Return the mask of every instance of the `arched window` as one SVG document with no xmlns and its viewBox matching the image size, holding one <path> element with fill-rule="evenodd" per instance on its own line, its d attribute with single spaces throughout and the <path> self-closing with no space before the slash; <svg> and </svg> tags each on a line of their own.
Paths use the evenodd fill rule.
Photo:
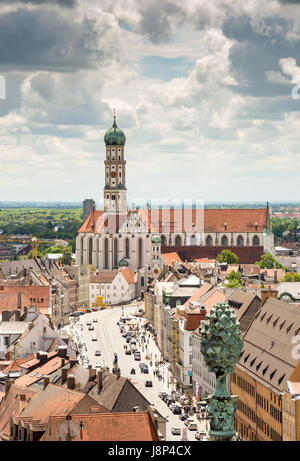
<svg viewBox="0 0 300 461">
<path fill-rule="evenodd" d="M 213 240 L 211 236 L 209 234 L 206 238 L 206 246 L 212 246 L 213 244 Z"/>
<path fill-rule="evenodd" d="M 177 235 L 175 239 L 175 246 L 182 246 L 182 241 L 181 237 Z"/>
<path fill-rule="evenodd" d="M 105 239 L 104 242 L 104 268 L 107 269 L 108 269 L 108 239 Z"/>
<path fill-rule="evenodd" d="M 126 259 L 130 257 L 130 245 L 129 240 L 127 237 L 125 240 L 125 257 Z"/>
<path fill-rule="evenodd" d="M 143 260 L 143 242 L 141 238 L 138 241 L 138 268 L 142 268 Z"/>
<path fill-rule="evenodd" d="M 228 246 L 228 237 L 225 235 L 223 235 L 221 241 L 221 246 Z"/>
<path fill-rule="evenodd" d="M 114 239 L 113 248 L 113 267 L 116 268 L 118 267 L 118 240 L 116 239 Z"/>
<path fill-rule="evenodd" d="M 190 245 L 192 245 L 193 246 L 197 244 L 196 237 L 197 236 L 193 235 L 191 236 Z"/>
<path fill-rule="evenodd" d="M 166 246 L 167 244 L 167 240 L 165 236 L 163 234 L 161 237 L 161 246 Z"/>
<path fill-rule="evenodd" d="M 253 246 L 259 246 L 259 237 L 256 235 L 254 235 L 253 240 Z"/>
<path fill-rule="evenodd" d="M 244 239 L 240 234 L 237 239 L 237 246 L 244 246 Z"/>
<path fill-rule="evenodd" d="M 89 240 L 88 245 L 88 262 L 91 266 L 92 265 L 92 261 L 93 249 L 93 239 L 92 236 Z"/>
</svg>

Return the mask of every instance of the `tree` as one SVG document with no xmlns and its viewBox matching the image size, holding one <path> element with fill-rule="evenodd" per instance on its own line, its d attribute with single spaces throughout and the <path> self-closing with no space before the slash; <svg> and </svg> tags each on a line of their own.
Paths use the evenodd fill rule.
<svg viewBox="0 0 300 461">
<path fill-rule="evenodd" d="M 240 288 L 242 285 L 241 273 L 238 271 L 236 272 L 232 270 L 228 276 L 225 278 L 229 281 L 228 282 L 226 285 L 226 287 L 231 288 Z"/>
<path fill-rule="evenodd" d="M 262 256 L 260 261 L 256 263 L 261 269 L 268 268 L 266 269 L 281 268 L 283 267 L 281 263 L 280 263 L 276 260 L 275 259 L 271 253 L 267 252 L 265 252 Z"/>
<path fill-rule="evenodd" d="M 298 273 L 294 273 L 286 272 L 284 276 L 282 277 L 280 281 L 283 282 L 300 282 L 300 274 Z"/>
<path fill-rule="evenodd" d="M 73 254 L 72 249 L 70 246 L 67 246 L 63 248 L 62 255 L 62 263 L 65 265 L 71 265 L 72 263 L 72 258 Z"/>
<path fill-rule="evenodd" d="M 217 262 L 221 263 L 224 262 L 228 264 L 237 264 L 239 259 L 237 255 L 229 250 L 224 249 L 221 253 L 218 254 L 217 259 L 216 257 Z"/>
</svg>

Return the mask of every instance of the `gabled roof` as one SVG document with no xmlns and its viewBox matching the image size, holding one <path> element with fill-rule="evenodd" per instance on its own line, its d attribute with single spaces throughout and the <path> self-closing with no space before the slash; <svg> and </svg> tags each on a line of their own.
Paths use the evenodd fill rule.
<svg viewBox="0 0 300 461">
<path fill-rule="evenodd" d="M 195 301 L 197 301 L 205 294 L 214 287 L 209 283 L 205 282 L 187 301 L 184 304 L 185 307 L 189 307 L 189 303 Z"/>
<path fill-rule="evenodd" d="M 90 272 L 90 283 L 112 283 L 118 273 L 118 271 L 116 270 L 104 270 L 100 271 Z"/>
<path fill-rule="evenodd" d="M 267 226 L 267 209 L 188 209 L 140 209 L 136 211 L 142 218 L 147 227 L 149 232 L 163 234 L 163 233 L 202 232 L 204 227 L 204 232 L 208 233 L 213 232 L 239 232 L 243 233 L 248 232 L 256 232 L 261 233 Z M 107 218 L 103 210 L 93 210 L 78 232 L 94 232 L 98 229 L 105 227 L 104 222 Z M 116 215 L 118 223 L 117 230 L 126 219 L 126 214 L 122 215 Z"/>
<path fill-rule="evenodd" d="M 17 385 L 24 386 L 29 386 L 42 378 L 47 375 L 49 375 L 68 363 L 70 363 L 70 361 L 64 358 L 64 359 L 56 355 L 56 356 L 48 361 L 44 364 L 38 367 L 24 375 L 16 379 L 15 382 Z M 22 364 L 23 368 L 25 364 Z M 34 361 L 31 362 L 34 364 Z"/>
<path fill-rule="evenodd" d="M 44 424 L 48 422 L 50 415 L 58 415 L 63 414 L 65 415 L 71 412 L 76 405 L 85 397 L 85 394 L 76 390 L 66 388 L 52 384 L 48 384 L 45 390 L 41 391 L 31 403 L 25 408 L 23 412 L 19 415 L 20 419 L 25 418 L 31 418 L 34 420 L 38 420 L 40 424 Z M 97 405 L 96 401 L 94 405 Z"/>
<path fill-rule="evenodd" d="M 121 273 L 125 279 L 128 284 L 134 284 L 135 282 L 134 277 L 132 271 L 128 268 L 126 268 L 121 270 Z"/>
<path fill-rule="evenodd" d="M 20 405 L 20 395 L 25 395 L 25 401 L 22 401 L 26 407 L 29 403 L 37 397 L 40 391 L 21 386 L 15 385 L 17 384 L 12 384 L 6 396 L 2 401 L 0 405 L 0 437 L 3 439 L 9 440 L 10 434 L 10 424 L 12 415 L 17 418 L 24 407 Z"/>
<path fill-rule="evenodd" d="M 270 386 L 279 392 L 283 391 L 287 384 L 287 380 L 292 379 L 292 375 L 299 362 L 297 355 L 292 353 L 293 345 L 292 338 L 300 333 L 300 310 L 297 306 L 269 297 L 264 304 L 250 325 L 244 336 L 244 348 L 242 356 L 237 366 L 246 369 L 248 373 L 264 384 Z"/>
<path fill-rule="evenodd" d="M 168 266 L 171 266 L 173 261 L 175 264 L 176 262 L 180 262 L 181 263 L 182 261 L 177 252 L 172 252 L 168 253 L 163 253 L 162 256 L 165 260 Z"/>
<path fill-rule="evenodd" d="M 103 413 L 87 415 L 82 414 L 78 415 L 72 415 L 68 422 L 69 426 L 72 430 L 71 435 L 71 440 L 75 441 L 158 441 L 159 439 L 148 411 L 140 412 Z M 54 440 L 70 441 L 70 437 L 65 429 L 67 425 L 66 416 L 51 416 L 49 422 L 48 430 L 44 433 L 43 441 Z"/>
</svg>

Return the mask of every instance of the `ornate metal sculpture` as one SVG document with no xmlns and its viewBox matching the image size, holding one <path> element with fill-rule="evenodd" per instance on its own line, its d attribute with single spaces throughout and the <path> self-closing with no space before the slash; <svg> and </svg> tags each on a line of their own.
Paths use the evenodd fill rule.
<svg viewBox="0 0 300 461">
<path fill-rule="evenodd" d="M 234 414 L 236 410 L 237 402 L 237 396 L 232 396 L 227 392 L 226 378 L 227 374 L 232 373 L 236 363 L 239 359 L 241 355 L 243 345 L 243 341 L 240 330 L 240 324 L 237 320 L 234 310 L 224 302 L 218 302 L 206 317 L 206 321 L 202 322 L 201 327 L 201 351 L 208 369 L 216 374 L 216 388 L 214 394 L 206 399 L 209 401 L 207 410 L 210 421 L 210 429 L 209 434 L 212 438 L 220 440 L 226 440 L 230 439 L 235 435 L 234 424 Z"/>
</svg>

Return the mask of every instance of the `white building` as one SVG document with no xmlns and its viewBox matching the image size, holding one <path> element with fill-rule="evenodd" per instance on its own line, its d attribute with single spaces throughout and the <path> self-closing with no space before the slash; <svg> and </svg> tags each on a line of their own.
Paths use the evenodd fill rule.
<svg viewBox="0 0 300 461">
<path fill-rule="evenodd" d="M 112 271 L 96 271 L 90 273 L 90 301 L 92 305 L 96 300 L 97 296 L 103 296 L 103 301 L 110 305 L 114 305 L 131 301 L 135 296 L 135 282 L 134 277 L 129 268 L 123 268 L 122 270 Z"/>
</svg>

